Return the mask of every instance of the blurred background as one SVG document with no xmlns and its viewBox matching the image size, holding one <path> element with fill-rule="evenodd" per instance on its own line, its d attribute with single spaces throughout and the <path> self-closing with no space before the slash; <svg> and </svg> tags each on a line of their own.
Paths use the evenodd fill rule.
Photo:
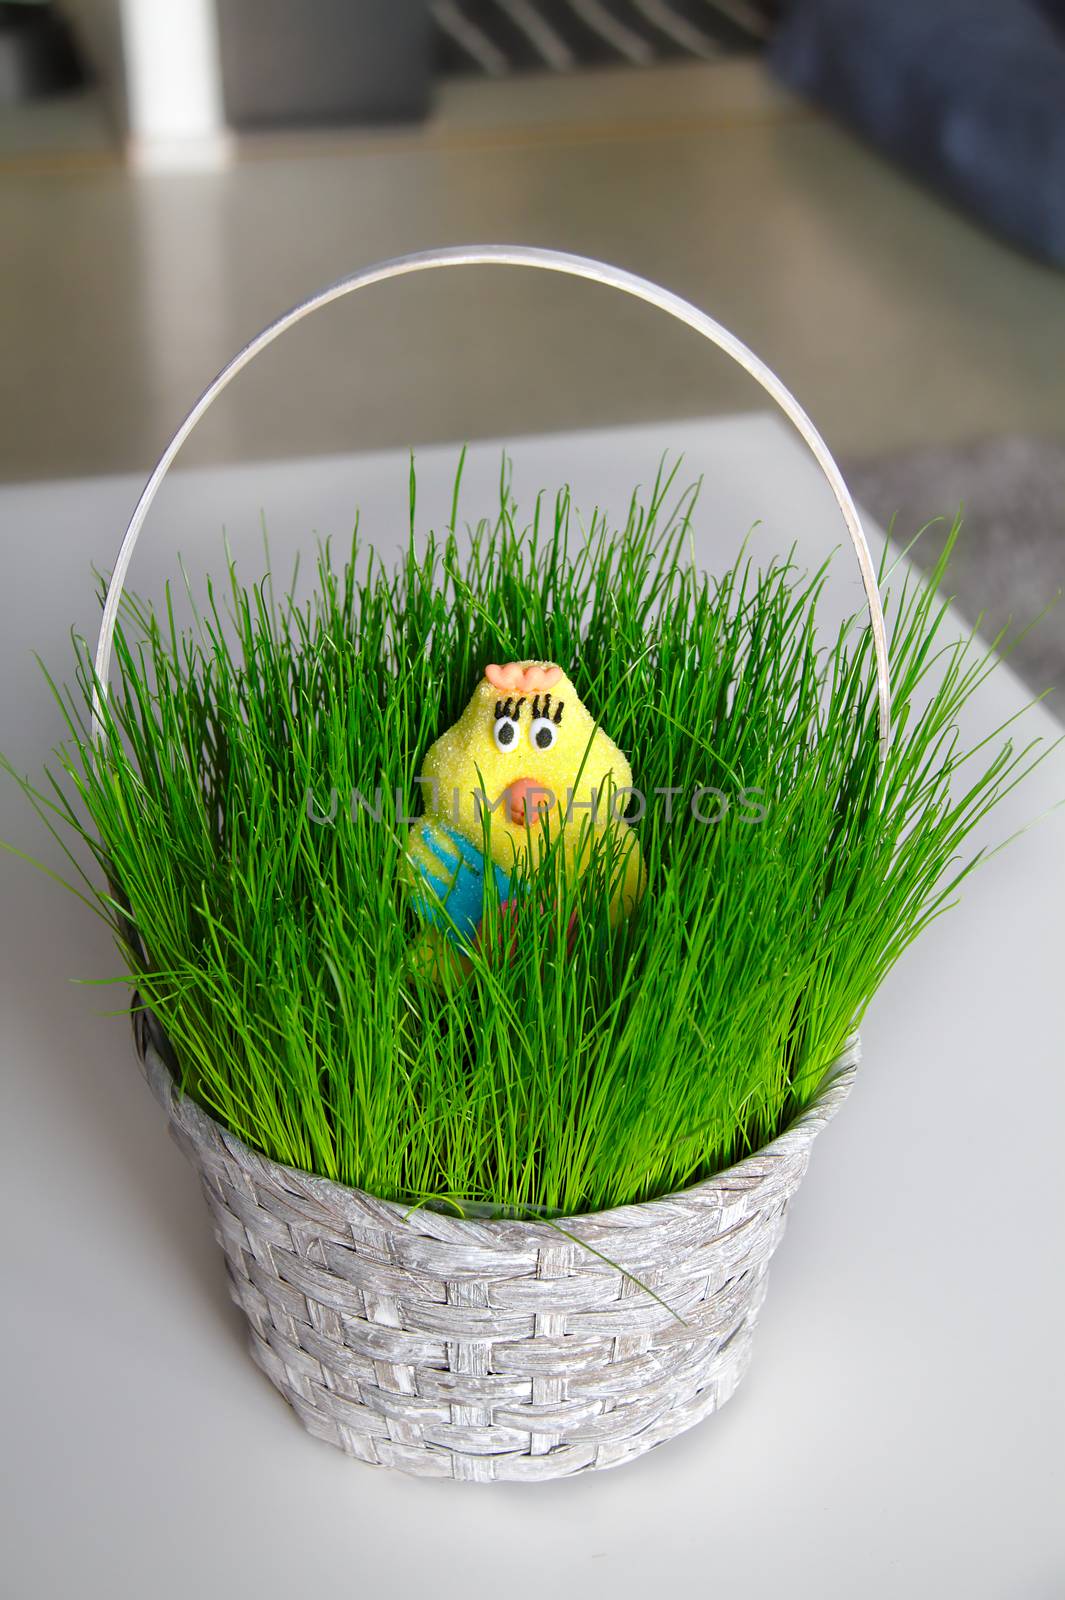
<svg viewBox="0 0 1065 1600">
<path fill-rule="evenodd" d="M 384 256 L 471 240 L 533 243 L 601 256 L 659 281 L 717 315 L 774 367 L 811 412 L 869 510 L 905 535 L 965 500 L 968 528 L 954 580 L 965 609 L 1030 619 L 1065 581 L 1065 0 L 520 0 L 24 0 L 0 4 L 0 479 L 20 482 L 148 470 L 206 380 L 265 322 L 324 283 Z M 301 326 L 232 387 L 188 449 L 189 461 L 233 461 L 314 455 L 762 409 L 765 397 L 724 359 L 644 306 L 541 274 L 484 272 L 424 276 L 360 295 Z M 1065 684 L 1062 607 L 1023 645 L 1017 661 L 1035 689 Z"/>
</svg>

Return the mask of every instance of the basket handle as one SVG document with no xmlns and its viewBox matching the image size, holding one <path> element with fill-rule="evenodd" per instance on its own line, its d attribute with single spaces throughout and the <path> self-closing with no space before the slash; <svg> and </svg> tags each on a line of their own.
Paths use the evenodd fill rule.
<svg viewBox="0 0 1065 1600">
<path fill-rule="evenodd" d="M 856 507 L 833 456 L 807 413 L 775 373 L 723 325 L 681 297 L 640 276 L 595 259 L 539 247 L 491 245 L 470 245 L 409 254 L 368 267 L 336 282 L 287 311 L 255 336 L 214 378 L 178 428 L 145 484 L 121 543 L 106 594 L 96 655 L 92 702 L 93 740 L 103 740 L 101 689 L 108 681 L 117 615 L 127 571 L 143 524 L 166 474 L 180 448 L 217 397 L 252 360 L 287 329 L 315 311 L 363 287 L 429 269 L 474 265 L 512 265 L 550 271 L 603 284 L 653 305 L 694 330 L 729 355 L 757 381 L 792 422 L 821 468 L 842 513 L 858 562 L 869 610 L 877 672 L 881 754 L 886 753 L 891 728 L 890 685 L 885 623 L 873 561 Z"/>
</svg>

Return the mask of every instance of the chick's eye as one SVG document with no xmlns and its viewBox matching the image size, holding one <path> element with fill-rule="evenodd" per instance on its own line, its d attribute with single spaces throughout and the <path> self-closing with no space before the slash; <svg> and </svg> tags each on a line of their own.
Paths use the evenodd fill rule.
<svg viewBox="0 0 1065 1600">
<path fill-rule="evenodd" d="M 534 749 L 541 751 L 545 751 L 551 748 L 558 736 L 558 728 L 547 716 L 540 716 L 533 720 L 530 727 L 530 741 Z"/>
<path fill-rule="evenodd" d="M 493 731 L 493 736 L 497 749 L 504 754 L 516 748 L 519 735 L 519 725 L 516 719 L 508 717 L 500 717 L 495 720 Z"/>
</svg>

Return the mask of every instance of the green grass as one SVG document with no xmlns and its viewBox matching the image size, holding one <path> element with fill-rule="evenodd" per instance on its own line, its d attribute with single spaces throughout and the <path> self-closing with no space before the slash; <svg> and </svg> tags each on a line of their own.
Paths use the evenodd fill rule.
<svg viewBox="0 0 1065 1600">
<path fill-rule="evenodd" d="M 677 491 L 673 470 L 615 533 L 598 513 L 583 536 L 566 493 L 538 503 L 523 528 L 504 482 L 499 514 L 466 535 L 414 536 L 395 571 L 355 541 L 342 561 L 321 550 L 311 600 L 275 599 L 272 584 L 243 587 L 233 566 L 188 631 L 131 599 L 121 611 L 106 752 L 94 763 L 87 733 L 92 670 L 81 646 L 73 691 L 57 690 L 70 733 L 45 784 L 22 784 L 77 866 L 87 843 L 111 890 L 88 867 L 80 892 L 114 929 L 124 972 L 167 1031 L 185 1089 L 244 1140 L 273 1158 L 400 1201 L 470 1203 L 564 1215 L 653 1197 L 711 1174 L 777 1135 L 816 1094 L 829 1064 L 900 954 L 948 904 L 974 860 L 964 849 L 969 832 L 1040 755 L 1000 732 L 969 751 L 956 733 L 957 715 L 996 661 L 982 645 L 945 637 L 941 589 L 955 532 L 928 580 L 908 580 L 888 604 L 895 729 L 886 763 L 879 763 L 871 638 L 860 617 L 823 642 L 814 627 L 824 578 L 782 558 L 759 570 L 747 556 L 717 578 L 699 573 L 690 557 L 694 490 Z M 487 661 L 531 657 L 558 661 L 631 762 L 641 791 L 676 789 L 671 815 L 662 796 L 637 826 L 651 885 L 640 912 L 613 935 L 606 929 L 604 872 L 566 883 L 550 857 L 519 902 L 515 960 L 501 960 L 494 912 L 466 981 L 435 988 L 410 960 L 417 924 L 403 889 L 405 835 L 388 791 L 411 798 L 424 751 L 462 710 Z M 734 802 L 717 826 L 695 821 L 688 800 L 699 786 L 716 786 Z M 381 824 L 346 803 L 354 788 L 370 799 L 384 786 Z M 307 792 L 325 810 L 331 789 L 340 797 L 332 826 L 308 817 Z M 764 821 L 745 822 L 740 791 L 759 790 Z"/>
</svg>

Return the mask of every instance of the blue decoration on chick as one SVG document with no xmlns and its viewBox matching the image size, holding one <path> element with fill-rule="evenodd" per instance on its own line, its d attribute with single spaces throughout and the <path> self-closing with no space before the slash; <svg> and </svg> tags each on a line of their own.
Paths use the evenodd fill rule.
<svg viewBox="0 0 1065 1600">
<path fill-rule="evenodd" d="M 460 834 L 436 821 L 425 818 L 412 832 L 411 855 L 421 880 L 433 891 L 431 895 L 420 889 L 415 890 L 412 903 L 425 921 L 443 932 L 455 943 L 460 937 L 474 938 L 482 918 L 484 883 L 484 858 L 482 852 Z M 495 892 L 501 904 L 509 898 L 511 877 L 497 864 L 491 863 Z"/>
</svg>

